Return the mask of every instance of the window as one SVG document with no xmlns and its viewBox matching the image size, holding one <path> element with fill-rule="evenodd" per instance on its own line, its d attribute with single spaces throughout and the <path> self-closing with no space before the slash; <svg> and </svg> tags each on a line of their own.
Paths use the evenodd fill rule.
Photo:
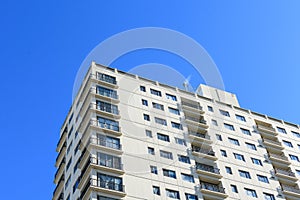
<svg viewBox="0 0 300 200">
<path fill-rule="evenodd" d="M 220 113 L 225 116 L 230 117 L 230 115 L 228 111 L 220 110 Z"/>
<path fill-rule="evenodd" d="M 172 113 L 176 115 L 180 115 L 180 114 L 179 110 L 174 108 L 168 107 L 170 113 Z"/>
<path fill-rule="evenodd" d="M 66 172 L 68 170 L 72 162 L 72 157 L 71 157 L 68 162 L 66 166 Z"/>
<path fill-rule="evenodd" d="M 72 140 L 67 149 L 67 153 L 68 155 L 73 144 L 73 142 Z"/>
<path fill-rule="evenodd" d="M 298 156 L 294 156 L 296 155 L 289 154 L 290 159 L 295 161 L 299 162 L 299 160 Z"/>
<path fill-rule="evenodd" d="M 73 169 L 73 173 L 75 174 L 77 170 L 81 160 L 79 158 L 75 165 Z"/>
<path fill-rule="evenodd" d="M 152 135 L 152 131 L 148 130 L 145 130 L 146 136 L 150 138 L 154 137 Z"/>
<path fill-rule="evenodd" d="M 170 142 L 169 136 L 168 135 L 160 134 L 162 133 L 157 133 L 157 139 L 168 142 Z"/>
<path fill-rule="evenodd" d="M 123 191 L 123 186 L 122 182 L 123 182 L 122 178 L 117 177 L 105 174 L 97 173 L 97 181 L 100 187 L 103 188 L 118 191 Z"/>
<path fill-rule="evenodd" d="M 295 137 L 300 138 L 300 133 L 292 131 L 292 133 Z"/>
<path fill-rule="evenodd" d="M 148 154 L 155 155 L 155 151 L 154 148 L 150 147 L 148 147 Z"/>
<path fill-rule="evenodd" d="M 226 173 L 231 174 L 232 174 L 232 169 L 231 168 L 226 166 L 226 168 L 225 166 Z"/>
<path fill-rule="evenodd" d="M 213 112 L 214 111 L 213 108 L 214 107 L 208 106 L 208 111 Z"/>
<path fill-rule="evenodd" d="M 140 91 L 145 92 L 146 92 L 146 90 L 145 86 L 140 86 Z"/>
<path fill-rule="evenodd" d="M 146 121 L 150 121 L 150 116 L 147 114 L 143 114 L 144 120 Z"/>
<path fill-rule="evenodd" d="M 249 135 L 250 137 L 251 134 L 249 130 L 248 129 L 240 128 L 241 132 L 246 135 Z"/>
<path fill-rule="evenodd" d="M 223 157 L 227 157 L 227 154 L 225 150 L 220 150 L 221 154 Z"/>
<path fill-rule="evenodd" d="M 153 109 L 154 108 L 161 110 L 164 110 L 164 106 L 161 104 L 157 104 L 159 103 L 152 102 Z"/>
<path fill-rule="evenodd" d="M 235 159 L 245 161 L 244 156 L 240 154 L 236 153 L 234 153 L 234 155 Z"/>
<path fill-rule="evenodd" d="M 216 134 L 216 139 L 220 141 L 222 141 L 222 136 L 220 134 Z"/>
<path fill-rule="evenodd" d="M 190 164 L 191 162 L 190 163 L 190 158 L 186 156 L 180 155 L 178 155 L 178 160 L 181 162 Z"/>
<path fill-rule="evenodd" d="M 116 91 L 114 90 L 109 89 L 104 87 L 98 86 L 96 88 L 96 94 L 100 94 L 101 96 L 105 96 L 111 98 L 118 99 L 118 96 Z"/>
<path fill-rule="evenodd" d="M 174 101 L 178 101 L 177 100 L 176 96 L 166 93 L 166 98 Z"/>
<path fill-rule="evenodd" d="M 172 170 L 164 169 L 163 170 L 163 174 L 164 176 L 176 179 L 176 172 Z"/>
<path fill-rule="evenodd" d="M 162 96 L 160 91 L 154 89 L 150 89 L 150 93 L 154 95 L 162 97 L 160 96 Z"/>
<path fill-rule="evenodd" d="M 121 158 L 116 156 L 111 155 L 99 152 L 98 153 L 98 158 L 97 160 L 93 160 L 95 161 L 93 162 L 98 161 L 100 162 L 96 164 L 98 164 L 102 166 L 109 167 L 109 168 L 122 169 Z"/>
<path fill-rule="evenodd" d="M 156 166 L 150 166 L 150 169 L 151 173 L 156 174 L 158 174 L 158 171 Z"/>
<path fill-rule="evenodd" d="M 110 75 L 97 72 L 96 74 L 96 78 L 99 80 L 107 82 L 107 83 L 116 84 L 116 77 L 110 76 Z"/>
<path fill-rule="evenodd" d="M 240 121 L 246 122 L 246 120 L 244 116 L 238 115 L 236 113 L 236 119 Z"/>
<path fill-rule="evenodd" d="M 98 126 L 100 126 L 102 128 L 108 129 L 116 131 L 119 131 L 119 122 L 115 121 L 105 118 L 101 117 L 97 117 L 98 122 Z"/>
<path fill-rule="evenodd" d="M 293 148 L 293 146 L 291 142 L 283 140 L 283 143 L 285 146 Z"/>
<path fill-rule="evenodd" d="M 257 198 L 257 194 L 255 190 L 250 189 L 246 188 L 244 188 L 247 196 L 249 196 Z"/>
<path fill-rule="evenodd" d="M 235 130 L 233 125 L 232 125 L 225 123 L 224 122 L 224 127 L 229 130 L 234 131 Z"/>
<path fill-rule="evenodd" d="M 237 186 L 236 185 L 232 185 L 231 183 L 230 187 L 231 185 L 231 191 L 235 193 L 238 193 Z"/>
<path fill-rule="evenodd" d="M 275 196 L 272 194 L 267 193 L 263 193 L 264 195 L 264 199 L 267 200 L 275 200 Z"/>
<path fill-rule="evenodd" d="M 120 139 L 112 137 L 99 134 L 98 133 L 96 140 L 96 141 L 91 140 L 95 143 L 99 145 L 115 149 L 120 150 L 121 148 Z"/>
<path fill-rule="evenodd" d="M 257 150 L 255 145 L 250 143 L 245 142 L 247 143 L 245 143 L 247 147 L 248 148 L 252 150 Z"/>
<path fill-rule="evenodd" d="M 159 124 L 166 126 L 167 125 L 167 121 L 164 119 L 159 118 L 155 117 L 155 121 L 158 125 Z"/>
<path fill-rule="evenodd" d="M 73 126 L 72 126 L 69 131 L 68 134 L 68 140 L 69 138 L 70 137 L 73 130 Z"/>
<path fill-rule="evenodd" d="M 74 185 L 73 186 L 73 194 L 75 192 L 78 187 L 80 180 L 80 176 L 76 181 Z"/>
<path fill-rule="evenodd" d="M 183 146 L 187 146 L 186 143 L 187 142 L 183 139 L 174 137 L 176 138 L 175 139 L 176 144 L 183 145 Z"/>
<path fill-rule="evenodd" d="M 280 127 L 277 127 L 277 131 L 280 133 L 286 134 L 287 133 L 285 129 Z"/>
<path fill-rule="evenodd" d="M 267 177 L 266 176 L 258 175 L 257 176 L 258 180 L 265 183 L 269 183 L 269 181 Z"/>
<path fill-rule="evenodd" d="M 235 145 L 240 146 L 239 141 L 237 139 L 229 138 L 228 139 L 230 143 Z"/>
<path fill-rule="evenodd" d="M 300 176 L 300 170 L 295 170 L 297 175 Z"/>
<path fill-rule="evenodd" d="M 79 141 L 74 150 L 74 157 L 76 155 L 78 151 L 81 144 Z"/>
<path fill-rule="evenodd" d="M 195 195 L 185 193 L 186 199 L 187 200 L 198 200 L 198 197 Z"/>
<path fill-rule="evenodd" d="M 181 176 L 182 180 L 186 181 L 187 182 L 194 183 L 194 177 L 192 175 L 184 174 L 182 172 Z"/>
<path fill-rule="evenodd" d="M 179 192 L 177 191 L 166 189 L 166 193 L 167 197 L 175 199 L 180 199 Z"/>
<path fill-rule="evenodd" d="M 171 126 L 174 128 L 181 130 L 182 130 L 182 125 L 178 123 L 174 122 L 171 122 Z"/>
<path fill-rule="evenodd" d="M 250 173 L 246 171 L 241 170 L 237 170 L 239 171 L 239 175 L 244 178 L 251 179 Z"/>
<path fill-rule="evenodd" d="M 156 186 L 153 186 L 153 194 L 158 195 L 160 195 L 160 188 Z"/>
<path fill-rule="evenodd" d="M 142 105 L 148 106 L 148 101 L 144 99 L 142 99 Z"/>
<path fill-rule="evenodd" d="M 67 180 L 65 184 L 65 189 L 68 187 L 71 181 L 71 175 L 70 175 Z"/>
<path fill-rule="evenodd" d="M 164 158 L 171 159 L 173 159 L 172 153 L 170 152 L 165 151 L 161 150 L 160 151 L 160 156 Z"/>
<path fill-rule="evenodd" d="M 217 126 L 218 126 L 218 124 L 216 120 L 212 119 L 211 121 L 212 125 Z"/>
<path fill-rule="evenodd" d="M 253 164 L 254 164 L 258 165 L 263 166 L 262 163 L 262 161 L 258 159 L 254 158 L 251 158 Z"/>
</svg>

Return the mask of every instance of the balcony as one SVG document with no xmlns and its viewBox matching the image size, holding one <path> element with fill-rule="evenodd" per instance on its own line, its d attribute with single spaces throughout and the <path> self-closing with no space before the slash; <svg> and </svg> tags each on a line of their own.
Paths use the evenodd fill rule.
<svg viewBox="0 0 300 200">
<path fill-rule="evenodd" d="M 262 124 L 257 124 L 257 129 L 263 137 L 271 138 L 277 136 L 278 134 L 275 129 L 271 126 L 261 125 Z"/>
<path fill-rule="evenodd" d="M 91 103 L 90 105 L 90 109 L 91 109 L 95 110 L 97 114 L 104 116 L 109 116 L 107 117 L 115 118 L 119 119 L 120 118 L 119 111 L 117 108 L 111 105 L 112 106 L 102 106 L 98 104 L 94 103 Z"/>
<path fill-rule="evenodd" d="M 65 142 L 62 147 L 60 152 L 59 153 L 56 158 L 56 161 L 55 166 L 58 167 L 61 163 L 64 157 L 65 157 L 66 149 L 66 145 L 67 147 L 66 143 L 67 142 Z"/>
<path fill-rule="evenodd" d="M 219 169 L 212 166 L 203 164 L 197 163 L 195 167 L 196 171 L 199 175 L 199 179 L 202 181 L 207 181 L 217 183 L 220 181 L 218 180 L 222 178 L 222 176 Z"/>
<path fill-rule="evenodd" d="M 200 158 L 204 158 L 215 161 L 217 160 L 217 156 L 216 158 L 215 153 L 212 149 L 201 148 L 196 146 L 192 146 L 192 154 L 197 157 Z"/>
<path fill-rule="evenodd" d="M 108 123 L 102 123 L 97 120 L 90 120 L 90 121 L 89 125 L 93 128 L 97 129 L 97 130 L 99 129 L 104 132 L 107 133 L 109 133 L 116 136 L 120 136 L 122 135 L 121 130 L 121 128 L 119 126 Z"/>
<path fill-rule="evenodd" d="M 268 156 L 269 154 L 269 158 L 272 162 L 273 166 L 280 168 L 285 168 L 289 165 L 291 164 L 287 157 L 285 155 L 281 154 L 277 154 L 269 153 Z"/>
<path fill-rule="evenodd" d="M 192 141 L 190 142 L 206 143 L 210 144 L 213 143 L 213 142 L 214 141 L 210 140 L 210 136 L 206 134 L 204 134 L 197 132 L 189 131 L 189 137 L 190 137 Z"/>
<path fill-rule="evenodd" d="M 90 93 L 95 95 L 97 98 L 102 99 L 109 102 L 115 103 L 119 103 L 119 97 L 116 93 L 112 92 L 107 92 L 100 90 L 97 89 L 93 87 L 90 89 Z"/>
<path fill-rule="evenodd" d="M 100 73 L 98 74 L 90 74 L 90 77 L 92 81 L 98 84 L 110 87 L 111 88 L 118 88 L 117 81 L 115 79 L 104 76 Z"/>
<path fill-rule="evenodd" d="M 95 149 L 102 150 L 105 152 L 109 152 L 120 155 L 121 154 L 123 153 L 121 144 L 115 143 L 104 139 L 94 138 L 90 138 L 89 140 L 89 144 L 93 146 Z"/>
<path fill-rule="evenodd" d="M 54 183 L 57 184 L 58 182 L 58 181 L 64 173 L 65 159 L 64 157 L 55 174 L 55 176 Z"/>
<path fill-rule="evenodd" d="M 195 117 L 187 116 L 185 118 L 185 122 L 189 125 L 193 126 L 200 130 L 203 129 L 207 129 L 209 127 L 203 117 L 199 118 Z M 193 127 L 192 129 L 194 129 Z"/>
<path fill-rule="evenodd" d="M 64 185 L 64 176 L 62 176 L 59 181 L 53 193 L 53 198 L 52 198 L 53 200 L 58 198 L 63 191 Z"/>
<path fill-rule="evenodd" d="M 89 157 L 85 163 L 85 164 L 80 163 L 79 167 L 81 170 L 81 172 L 82 180 L 85 180 L 89 177 L 91 170 L 94 169 L 98 170 L 102 172 L 107 172 L 120 175 L 124 174 L 123 167 L 124 166 L 120 163 L 116 163 L 111 160 L 101 160 L 97 158 L 90 156 Z M 80 188 L 82 185 L 83 184 L 79 184 L 78 188 Z M 81 160 L 84 161 L 84 159 Z"/>
<path fill-rule="evenodd" d="M 56 151 L 59 152 L 60 152 L 63 146 L 64 144 L 65 146 L 67 131 L 67 126 L 60 137 L 59 142 L 58 140 Z"/>
<path fill-rule="evenodd" d="M 117 196 L 121 198 L 126 196 L 125 190 L 125 186 L 121 184 L 118 184 L 90 178 L 89 180 L 83 188 L 81 194 L 81 198 L 79 199 L 85 200 L 89 199 L 90 195 L 92 191 L 98 192 L 102 194 L 112 195 Z"/>
<path fill-rule="evenodd" d="M 300 198 L 300 191 L 298 187 L 296 185 L 295 187 L 282 184 L 281 187 L 282 187 L 282 191 L 284 195 L 287 200 L 299 200 Z"/>
<path fill-rule="evenodd" d="M 182 108 L 184 111 L 184 112 L 194 116 L 199 116 L 205 113 L 202 108 L 199 104 L 198 102 L 191 103 L 183 101 L 181 102 Z"/>
<path fill-rule="evenodd" d="M 205 199 L 207 198 L 208 199 L 215 200 L 224 199 L 228 197 L 228 196 L 229 195 L 225 194 L 225 190 L 221 185 L 208 183 L 206 182 L 201 182 L 200 185 L 200 190 L 202 194 Z"/>
<path fill-rule="evenodd" d="M 277 168 L 276 169 L 275 167 L 274 172 L 276 176 L 280 182 L 281 183 L 292 184 L 296 182 L 297 182 L 298 178 L 296 177 L 294 172 L 292 172 L 289 168 L 289 170 Z"/>
<path fill-rule="evenodd" d="M 268 149 L 269 152 L 282 152 L 280 151 L 284 149 L 284 148 L 281 143 L 276 139 L 278 138 L 271 139 L 263 138 L 263 142 L 264 146 Z"/>
</svg>

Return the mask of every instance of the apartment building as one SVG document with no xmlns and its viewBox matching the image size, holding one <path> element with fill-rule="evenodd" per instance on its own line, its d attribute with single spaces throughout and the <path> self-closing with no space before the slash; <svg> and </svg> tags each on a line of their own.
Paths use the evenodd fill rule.
<svg viewBox="0 0 300 200">
<path fill-rule="evenodd" d="M 58 153 L 55 164 L 57 170 L 54 180 L 56 187 L 53 193 L 52 200 L 114 200 L 118 199 L 137 200 L 179 199 L 184 200 L 217 200 L 224 199 L 233 200 L 264 199 L 269 200 L 282 199 L 293 200 L 300 199 L 299 179 L 300 175 L 300 132 L 299 125 L 287 122 L 262 114 L 241 108 L 235 95 L 204 85 L 200 86 L 199 94 L 192 93 L 148 79 L 97 64 L 93 62 L 90 67 L 83 81 L 80 89 L 61 128 L 60 137 L 56 149 Z"/>
</svg>

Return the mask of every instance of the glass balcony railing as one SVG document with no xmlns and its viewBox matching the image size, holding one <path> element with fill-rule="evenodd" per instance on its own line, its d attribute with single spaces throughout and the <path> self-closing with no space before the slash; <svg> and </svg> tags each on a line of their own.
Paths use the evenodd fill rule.
<svg viewBox="0 0 300 200">
<path fill-rule="evenodd" d="M 113 142 L 103 139 L 95 138 L 90 138 L 90 143 L 93 144 L 94 144 L 106 147 L 113 149 L 120 150 L 122 150 L 122 148 L 121 144 L 120 144 Z"/>
<path fill-rule="evenodd" d="M 202 118 L 198 118 L 187 116 L 186 115 L 186 119 L 189 120 L 196 122 L 201 123 L 206 125 L 207 124 L 206 120 L 205 120 Z"/>
<path fill-rule="evenodd" d="M 291 177 L 296 177 L 294 172 L 290 171 L 292 170 L 288 170 L 277 168 L 274 169 L 275 173 L 283 174 Z"/>
<path fill-rule="evenodd" d="M 192 146 L 192 152 L 195 152 L 205 154 L 212 156 L 215 156 L 215 152 L 214 151 L 210 149 L 202 148 L 194 146 Z"/>
<path fill-rule="evenodd" d="M 220 170 L 219 169 L 212 166 L 201 164 L 196 164 L 196 166 L 195 166 L 197 170 L 201 170 L 217 174 L 220 174 Z"/>
<path fill-rule="evenodd" d="M 225 190 L 222 186 L 209 183 L 203 182 L 200 183 L 200 188 L 203 189 L 209 190 L 212 191 L 221 193 L 225 193 Z"/>
<path fill-rule="evenodd" d="M 112 84 L 116 85 L 117 83 L 116 78 L 105 74 L 97 73 L 99 74 L 93 75 L 91 76 L 94 77 L 99 80 L 102 81 Z"/>
<path fill-rule="evenodd" d="M 91 125 L 100 127 L 102 128 L 111 130 L 119 132 L 120 131 L 120 127 L 118 125 L 102 122 L 100 122 L 96 120 L 91 120 Z"/>
<path fill-rule="evenodd" d="M 111 113 L 117 115 L 119 114 L 119 111 L 117 106 L 109 105 L 105 106 L 93 103 L 92 104 L 91 102 L 90 107 L 104 112 Z"/>
<path fill-rule="evenodd" d="M 195 109 L 202 110 L 202 107 L 197 103 L 193 104 L 188 102 L 182 101 L 182 105 L 185 106 L 187 106 Z"/>
<path fill-rule="evenodd" d="M 284 192 L 285 191 L 286 191 L 295 193 L 300 194 L 300 189 L 298 187 L 294 187 L 281 184 L 283 185 L 281 185 Z"/>
</svg>

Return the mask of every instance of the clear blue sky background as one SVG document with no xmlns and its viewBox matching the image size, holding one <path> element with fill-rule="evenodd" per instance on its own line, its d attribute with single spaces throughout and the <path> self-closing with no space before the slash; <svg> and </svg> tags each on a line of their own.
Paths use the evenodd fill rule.
<svg viewBox="0 0 300 200">
<path fill-rule="evenodd" d="M 36 200 L 51 199 L 54 187 L 53 182 L 54 173 L 55 149 L 58 140 L 60 127 L 71 104 L 73 83 L 77 71 L 82 61 L 94 47 L 109 36 L 128 29 L 147 26 L 155 26 L 173 29 L 186 34 L 198 41 L 209 53 L 217 65 L 221 73 L 227 90 L 237 94 L 243 107 L 296 123 L 300 123 L 299 116 L 300 108 L 299 104 L 300 40 L 300 1 L 275 1 L 271 0 L 233 1 L 180 1 L 141 1 L 69 1 L 12 1 L 1 1 L 0 12 L 0 45 L 1 70 L 0 77 L 1 102 L 0 123 L 1 138 L 0 143 L 1 161 L 0 170 L 1 176 L 0 199 L 25 199 Z M 113 65 L 125 71 L 136 65 L 151 62 L 156 62 L 170 65 L 182 62 L 178 58 L 156 52 L 137 52 L 121 58 Z M 173 66 L 180 71 L 185 71 L 179 64 Z"/>
</svg>

